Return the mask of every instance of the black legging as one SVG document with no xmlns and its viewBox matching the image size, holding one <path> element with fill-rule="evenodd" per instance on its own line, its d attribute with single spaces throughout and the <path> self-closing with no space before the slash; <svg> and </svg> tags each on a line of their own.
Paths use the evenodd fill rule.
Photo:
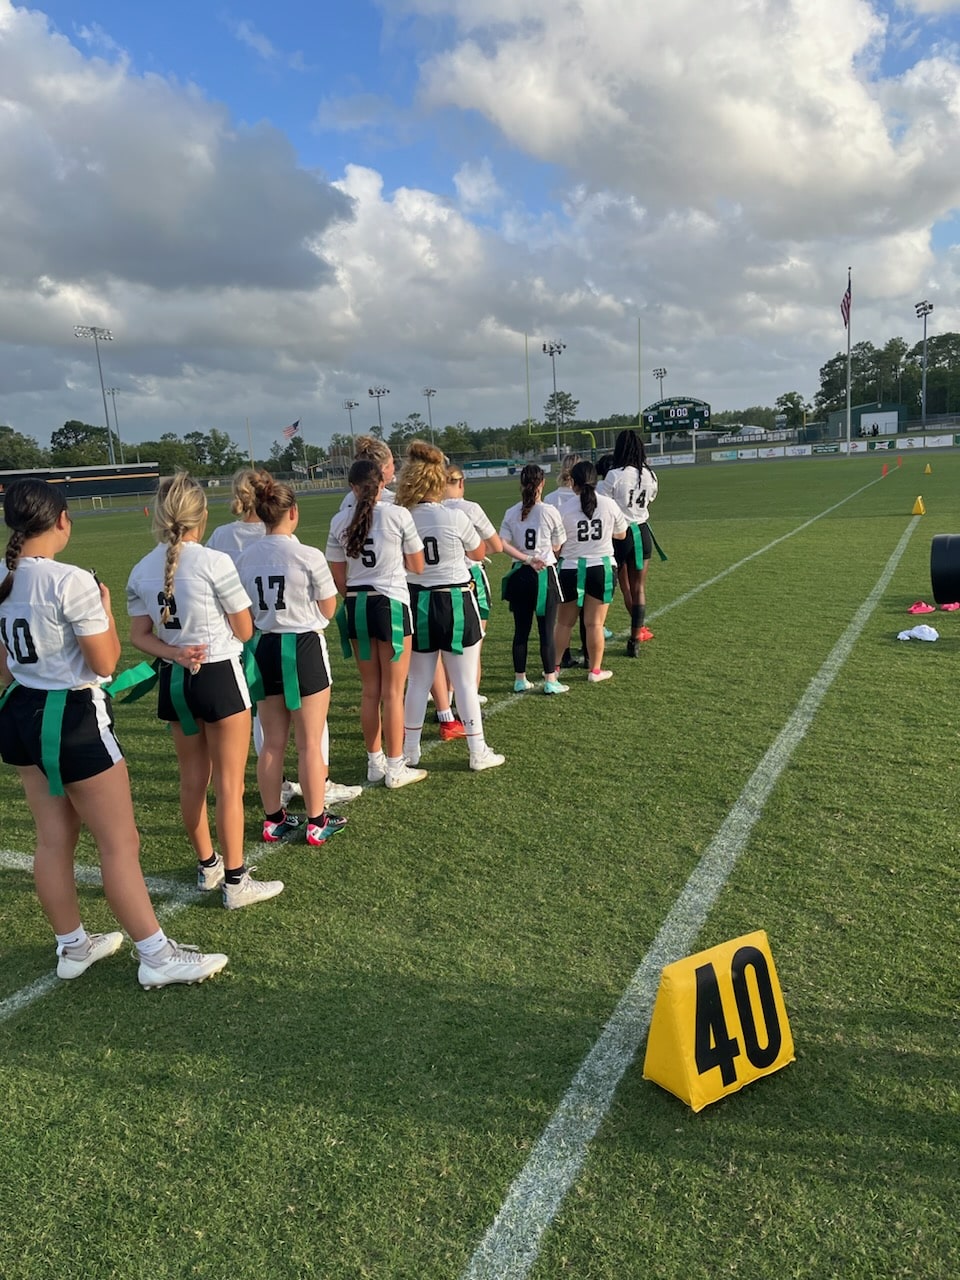
<svg viewBox="0 0 960 1280">
<path fill-rule="evenodd" d="M 524 576 L 515 582 L 511 593 L 510 606 L 514 619 L 514 635 L 512 650 L 515 673 L 526 672 L 528 642 L 533 620 L 536 615 L 537 592 L 537 574 L 525 565 L 515 573 Z M 550 676 L 556 669 L 557 663 L 555 641 L 555 627 L 558 602 L 554 592 L 548 591 L 544 616 L 537 616 L 541 659 L 544 673 Z"/>
</svg>

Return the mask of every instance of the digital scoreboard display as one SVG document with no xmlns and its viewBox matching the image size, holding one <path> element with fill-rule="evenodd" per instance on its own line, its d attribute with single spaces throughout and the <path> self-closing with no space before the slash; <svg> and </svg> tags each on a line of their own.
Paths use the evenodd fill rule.
<svg viewBox="0 0 960 1280">
<path fill-rule="evenodd" d="M 645 429 L 653 432 L 682 430 L 689 431 L 710 429 L 711 408 L 705 401 L 688 398 L 676 397 L 658 401 L 643 410 L 642 417 Z"/>
</svg>

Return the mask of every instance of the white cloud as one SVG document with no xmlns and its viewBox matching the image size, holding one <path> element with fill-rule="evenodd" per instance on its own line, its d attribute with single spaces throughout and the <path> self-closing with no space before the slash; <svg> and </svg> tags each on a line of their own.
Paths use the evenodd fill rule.
<svg viewBox="0 0 960 1280">
<path fill-rule="evenodd" d="M 454 183 L 462 208 L 467 211 L 490 212 L 502 199 L 504 194 L 495 177 L 492 165 L 488 157 L 484 157 L 477 163 L 464 163 L 454 176 Z"/>
<path fill-rule="evenodd" d="M 390 420 L 423 409 L 420 388 L 435 385 L 434 420 L 501 425 L 526 418 L 525 334 L 529 336 L 534 414 L 549 394 L 549 367 L 538 347 L 548 337 L 568 343 L 557 373 L 588 417 L 636 409 L 638 317 L 645 370 L 665 363 L 671 388 L 702 395 L 720 408 L 772 401 L 786 389 L 813 395 L 819 367 L 845 343 L 838 307 L 849 264 L 854 268 L 855 337 L 880 342 L 898 332 L 911 339 L 914 297 L 931 296 L 938 326 L 960 325 L 953 299 L 960 276 L 958 250 L 938 251 L 931 228 L 960 204 L 960 66 L 950 45 L 915 50 L 910 68 L 884 80 L 877 69 L 889 35 L 883 16 L 863 0 L 761 0 L 718 7 L 713 0 L 676 0 L 668 9 L 624 0 L 417 0 L 402 7 L 458 21 L 458 39 L 423 65 L 423 101 L 437 112 L 479 112 L 508 145 L 467 150 L 452 163 L 454 199 L 411 183 L 390 189 L 371 167 L 349 162 L 333 184 L 303 170 L 288 138 L 271 126 L 242 130 L 195 86 L 133 72 L 126 56 L 98 36 L 95 57 L 50 32 L 42 16 L 0 1 L 0 388 L 0 419 L 43 440 L 67 417 L 97 418 L 99 390 L 91 351 L 70 337 L 77 321 L 113 328 L 106 377 L 121 388 L 121 426 L 138 438 L 214 424 L 233 433 L 248 415 L 261 442 L 299 415 L 311 440 L 344 428 L 343 397 L 357 398 L 376 420 L 365 389 L 377 380 L 392 388 L 383 410 Z M 317 123 L 342 130 L 338 151 L 385 114 L 375 93 L 323 102 Z M 250 25 L 240 37 L 268 62 L 280 58 L 273 44 Z M 527 157 L 550 164 L 550 192 L 538 192 Z M 510 183 L 511 164 L 531 171 L 528 202 Z"/>
</svg>

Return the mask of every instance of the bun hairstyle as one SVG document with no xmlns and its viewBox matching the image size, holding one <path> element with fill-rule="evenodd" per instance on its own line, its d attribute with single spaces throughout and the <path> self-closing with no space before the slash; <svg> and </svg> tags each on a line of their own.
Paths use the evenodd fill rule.
<svg viewBox="0 0 960 1280">
<path fill-rule="evenodd" d="M 569 453 L 562 459 L 558 476 L 558 486 L 569 487 L 571 483 L 571 477 L 573 469 L 581 460 L 581 456 L 577 453 Z"/>
<path fill-rule="evenodd" d="M 264 470 L 246 467 L 237 471 L 232 478 L 232 491 L 231 512 L 238 517 L 244 517 L 254 513 L 256 498 L 255 487 L 258 480 L 268 475 Z"/>
<path fill-rule="evenodd" d="M 270 529 L 276 527 L 285 513 L 296 506 L 296 494 L 290 486 L 276 479 L 266 471 L 257 471 L 251 483 L 254 499 L 253 509 L 260 520 Z"/>
<path fill-rule="evenodd" d="M 393 457 L 390 447 L 382 440 L 370 435 L 361 435 L 356 438 L 355 445 L 355 460 L 365 459 L 376 462 L 382 469 Z"/>
<path fill-rule="evenodd" d="M 525 521 L 536 503 L 537 491 L 544 482 L 546 476 L 541 468 L 535 464 L 527 464 L 522 469 L 520 478 L 522 502 L 521 521 Z"/>
<path fill-rule="evenodd" d="M 5 565 L 8 571 L 0 586 L 0 603 L 7 598 L 13 586 L 13 578 L 26 540 L 46 532 L 54 526 L 61 513 L 67 509 L 66 497 L 59 488 L 37 479 L 24 478 L 13 481 L 7 489 L 4 498 L 4 520 L 11 533 L 5 549 Z"/>
<path fill-rule="evenodd" d="M 345 548 L 348 558 L 355 559 L 359 558 L 365 542 L 370 532 L 383 474 L 379 463 L 370 458 L 358 458 L 352 465 L 348 474 L 348 481 L 355 495 L 355 505 L 352 518 L 347 528 Z"/>
<path fill-rule="evenodd" d="M 591 517 L 597 509 L 596 485 L 597 481 L 597 472 L 593 463 L 588 461 L 580 461 L 572 468 L 571 477 L 573 487 L 579 491 L 581 509 L 584 515 Z"/>
<path fill-rule="evenodd" d="M 423 440 L 412 440 L 408 446 L 397 484 L 397 503 L 408 508 L 423 502 L 439 501 L 443 498 L 446 485 L 446 463 L 444 454 L 436 447 Z"/>
<path fill-rule="evenodd" d="M 183 471 L 160 481 L 154 505 L 153 529 L 158 541 L 168 544 L 164 569 L 163 606 L 160 620 L 165 624 L 173 614 L 171 604 L 174 594 L 174 580 L 184 535 L 200 528 L 206 518 L 207 505 L 203 488 L 187 472 Z"/>
<path fill-rule="evenodd" d="M 616 439 L 613 457 L 613 466 L 618 469 L 628 466 L 634 466 L 639 473 L 646 464 L 646 457 L 643 442 L 637 433 L 630 428 L 619 433 Z"/>
</svg>

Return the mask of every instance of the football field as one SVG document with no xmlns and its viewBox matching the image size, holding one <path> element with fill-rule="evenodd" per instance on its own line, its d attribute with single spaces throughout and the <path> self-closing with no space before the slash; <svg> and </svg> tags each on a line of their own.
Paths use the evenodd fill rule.
<svg viewBox="0 0 960 1280">
<path fill-rule="evenodd" d="M 650 520 L 669 560 L 650 566 L 647 622 L 656 635 L 634 662 L 622 656 L 627 617 L 618 598 L 610 608 L 612 680 L 594 687 L 572 671 L 566 697 L 512 694 L 511 618 L 497 591 L 506 556 L 492 564 L 495 603 L 484 648 L 486 739 L 508 762 L 481 775 L 468 773 L 466 747 L 424 731 L 426 782 L 394 793 L 371 787 L 347 809 L 348 829 L 321 849 L 262 845 L 252 753 L 248 778 L 248 863 L 287 882 L 280 898 L 238 913 L 195 894 L 192 854 L 179 822 L 176 761 L 151 699 L 115 707 L 143 842 L 142 862 L 165 929 L 180 941 L 230 953 L 230 968 L 203 986 L 142 993 L 127 949 L 69 985 L 54 978 L 52 940 L 31 886 L 32 825 L 11 769 L 0 770 L 0 1076 L 5 1104 L 0 1136 L 0 1272 L 6 1280 L 322 1277 L 326 1280 L 556 1280 L 709 1280 L 715 1277 L 956 1277 L 960 1071 L 957 783 L 960 612 L 908 617 L 912 601 L 930 599 L 930 538 L 960 531 L 960 455 L 908 455 L 883 478 L 878 457 L 665 468 Z M 641 1076 L 647 1029 L 662 965 L 759 928 L 768 934 L 796 1047 L 796 1062 L 698 1114 Z M 98 569 L 125 635 L 124 586 L 130 568 L 153 544 L 141 511 L 78 516 L 64 560 Z M 357 678 L 332 629 L 331 776 L 352 784 L 365 778 Z M 77 866 L 86 927 L 113 927 L 97 883 L 95 848 L 82 837 Z M 323 548 L 339 495 L 305 499 L 298 536 Z M 467 482 L 494 522 L 519 497 L 515 481 Z M 922 620 L 939 629 L 938 643 L 898 642 L 897 632 Z"/>
</svg>

